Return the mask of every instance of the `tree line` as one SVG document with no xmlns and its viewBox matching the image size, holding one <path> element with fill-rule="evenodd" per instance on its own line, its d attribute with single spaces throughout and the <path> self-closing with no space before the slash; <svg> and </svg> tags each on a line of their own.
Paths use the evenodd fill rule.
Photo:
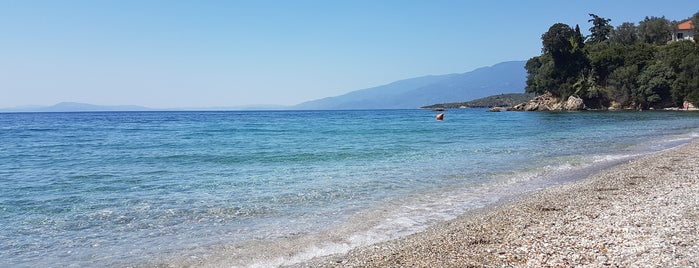
<svg viewBox="0 0 699 268">
<path fill-rule="evenodd" d="M 645 109 L 652 108 L 681 107 L 685 100 L 699 107 L 699 45 L 694 41 L 689 40 L 671 41 L 682 21 L 670 21 L 663 17 L 647 17 L 636 25 L 630 22 L 623 23 L 615 28 L 610 24 L 611 20 L 591 13 L 589 21 L 592 25 L 589 29 L 590 35 L 583 37 L 577 24 L 574 28 L 562 23 L 553 24 L 542 36 L 542 54 L 528 60 L 525 66 L 527 73 L 526 92 L 540 94 L 548 92 L 564 100 L 571 96 L 581 97 L 589 108 L 604 108 L 608 107 Z M 689 18 L 695 27 L 699 24 L 699 11 Z M 699 41 L 699 31 L 694 30 L 694 40 Z"/>
</svg>

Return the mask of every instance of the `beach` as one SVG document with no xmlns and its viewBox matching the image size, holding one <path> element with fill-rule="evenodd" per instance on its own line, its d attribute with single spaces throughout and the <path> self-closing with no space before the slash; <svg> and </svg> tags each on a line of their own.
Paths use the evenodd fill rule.
<svg viewBox="0 0 699 268">
<path fill-rule="evenodd" d="M 0 201 L 0 267 L 201 267 L 278 267 L 283 265 L 341 267 L 376 266 L 511 266 L 570 265 L 633 264 L 659 260 L 672 266 L 696 266 L 696 201 L 697 145 L 689 143 L 699 138 L 699 114 L 669 111 L 641 113 L 488 113 L 483 109 L 451 110 L 443 122 L 436 122 L 433 111 L 413 110 L 384 111 L 379 121 L 373 111 L 128 112 L 80 113 L 22 113 L 2 115 L 0 123 L 7 131 L 0 132 L 0 157 L 13 160 L 0 162 L 0 184 L 5 190 Z"/>
<path fill-rule="evenodd" d="M 699 141 L 691 143 L 640 158 L 596 173 L 582 180 L 552 187 L 480 210 L 467 213 L 455 219 L 403 238 L 354 249 L 347 253 L 317 258 L 292 267 L 573 267 L 699 267 Z"/>
</svg>

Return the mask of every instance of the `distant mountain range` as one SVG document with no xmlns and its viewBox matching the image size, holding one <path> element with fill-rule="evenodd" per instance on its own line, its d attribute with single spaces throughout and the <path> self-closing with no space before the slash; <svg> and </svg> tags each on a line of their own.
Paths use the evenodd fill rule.
<svg viewBox="0 0 699 268">
<path fill-rule="evenodd" d="M 412 109 L 434 104 L 466 101 L 494 95 L 513 93 L 524 93 L 526 81 L 526 72 L 524 68 L 526 61 L 510 61 L 501 63 L 488 67 L 480 68 L 467 73 L 419 77 L 415 78 L 397 81 L 386 85 L 354 91 L 340 96 L 326 98 L 305 102 L 289 108 L 295 109 L 322 110 L 347 109 Z"/>
<path fill-rule="evenodd" d="M 477 69 L 467 73 L 426 76 L 402 80 L 385 85 L 353 91 L 343 95 L 314 100 L 291 106 L 283 106 L 261 105 L 241 107 L 230 107 L 155 109 L 139 106 L 130 105 L 106 106 L 72 102 L 64 102 L 51 106 L 29 106 L 1 109 L 0 112 L 79 112 L 102 111 L 134 111 L 179 110 L 277 110 L 281 109 L 298 110 L 327 110 L 350 109 L 413 109 L 435 104 L 461 102 L 502 94 L 515 93 L 524 93 L 526 80 L 525 61 L 509 61 Z"/>
<path fill-rule="evenodd" d="M 63 102 L 50 106 L 26 106 L 10 108 L 0 109 L 0 112 L 85 112 L 108 111 L 149 111 L 154 109 L 145 107 L 132 105 L 105 106 L 82 103 L 71 102 Z"/>
<path fill-rule="evenodd" d="M 238 110 L 274 110 L 289 109 L 285 106 L 273 105 L 255 105 L 232 107 L 215 107 L 193 108 L 180 108 L 158 109 L 132 105 L 127 105 L 107 106 L 73 102 L 62 102 L 51 106 L 25 106 L 9 108 L 0 108 L 0 112 L 91 112 L 114 111 L 215 111 Z"/>
</svg>

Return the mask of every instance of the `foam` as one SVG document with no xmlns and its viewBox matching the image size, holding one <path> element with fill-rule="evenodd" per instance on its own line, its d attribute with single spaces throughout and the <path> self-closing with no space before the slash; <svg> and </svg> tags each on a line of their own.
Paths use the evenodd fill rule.
<svg viewBox="0 0 699 268">
<path fill-rule="evenodd" d="M 694 139 L 699 138 L 699 134 L 666 137 L 606 154 L 577 155 L 559 156 L 538 161 L 539 166 L 533 166 L 515 171 L 461 174 L 455 169 L 456 174 L 437 174 L 441 176 L 453 177 L 455 181 L 463 181 L 463 184 L 404 195 L 384 200 L 379 205 L 353 213 L 347 221 L 315 233 L 297 233 L 293 235 L 283 235 L 284 230 L 251 244 L 246 243 L 230 246 L 236 250 L 229 249 L 216 252 L 219 257 L 213 259 L 205 258 L 204 263 L 214 266 L 243 267 L 272 267 L 298 264 L 317 257 L 345 253 L 355 248 L 369 245 L 406 236 L 425 229 L 438 223 L 453 219 L 471 210 L 482 208 L 513 197 L 553 185 L 577 180 L 605 168 L 680 144 L 685 144 Z"/>
<path fill-rule="evenodd" d="M 319 234 L 308 234 L 282 241 L 270 241 L 254 246 L 264 248 L 274 247 L 283 248 L 284 252 L 276 252 L 276 256 L 270 256 L 260 259 L 248 256 L 238 256 L 252 261 L 245 263 L 235 263 L 233 267 L 273 267 L 285 265 L 291 265 L 310 260 L 315 257 L 345 253 L 354 248 L 365 246 L 406 236 L 425 229 L 437 223 L 450 220 L 470 210 L 494 204 L 506 196 L 511 195 L 514 191 L 504 190 L 499 186 L 488 184 L 481 184 L 457 189 L 440 189 L 421 194 L 417 194 L 392 200 L 378 207 L 358 212 L 347 222 L 339 226 L 324 231 Z M 288 247 L 278 245 L 294 245 Z M 252 248 L 251 252 L 258 251 Z"/>
<path fill-rule="evenodd" d="M 485 178 L 472 178 L 459 185 L 419 192 L 385 200 L 379 205 L 356 212 L 345 222 L 316 233 L 300 233 L 273 240 L 267 240 L 234 245 L 214 253 L 220 257 L 205 259 L 204 263 L 209 263 L 213 266 L 250 267 L 272 267 L 302 263 L 316 257 L 345 253 L 352 249 L 406 236 L 425 229 L 435 224 L 453 219 L 471 210 L 482 208 L 513 197 L 553 185 L 577 180 L 597 171 L 645 155 L 637 150 L 624 153 L 575 156 L 563 156 L 548 160 L 550 164 L 521 170 L 498 173 L 480 174 Z M 444 175 L 458 177 L 461 175 Z"/>
</svg>

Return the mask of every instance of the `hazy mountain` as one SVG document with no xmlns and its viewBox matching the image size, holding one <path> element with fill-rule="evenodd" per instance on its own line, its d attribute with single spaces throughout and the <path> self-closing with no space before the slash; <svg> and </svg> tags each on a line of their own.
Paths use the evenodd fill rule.
<svg viewBox="0 0 699 268">
<path fill-rule="evenodd" d="M 294 109 L 391 109 L 416 108 L 437 103 L 461 102 L 494 95 L 510 93 L 524 93 L 526 78 L 526 72 L 524 68 L 526 61 L 511 61 L 501 63 L 488 67 L 479 68 L 473 71 L 460 74 L 453 74 L 433 76 L 427 76 L 397 81 L 386 85 L 354 91 L 340 96 L 325 98 L 306 102 L 290 107 Z"/>
<path fill-rule="evenodd" d="M 463 102 L 494 95 L 513 93 L 524 93 L 526 74 L 524 67 L 526 61 L 509 61 L 459 74 L 433 75 L 401 80 L 385 85 L 353 91 L 344 95 L 309 101 L 290 107 L 265 105 L 226 107 L 156 109 L 131 105 L 105 106 L 72 102 L 64 102 L 51 106 L 28 106 L 0 109 L 0 112 L 79 112 L 102 111 L 144 111 L 167 110 L 252 110 L 297 109 L 319 110 L 326 109 L 411 109 L 441 103 Z"/>
<path fill-rule="evenodd" d="M 6 112 L 82 112 L 105 111 L 148 111 L 153 110 L 145 107 L 130 105 L 108 106 L 95 105 L 83 103 L 69 102 L 62 102 L 51 106 L 27 106 L 3 109 L 0 110 Z"/>
<path fill-rule="evenodd" d="M 131 105 L 126 105 L 106 106 L 72 102 L 62 102 L 51 106 L 38 106 L 34 105 L 9 108 L 0 108 L 0 112 L 88 112 L 111 111 L 221 111 L 244 110 L 275 110 L 288 109 L 288 106 L 274 105 L 249 105 L 245 106 L 197 107 L 155 109 L 141 106 Z"/>
</svg>

